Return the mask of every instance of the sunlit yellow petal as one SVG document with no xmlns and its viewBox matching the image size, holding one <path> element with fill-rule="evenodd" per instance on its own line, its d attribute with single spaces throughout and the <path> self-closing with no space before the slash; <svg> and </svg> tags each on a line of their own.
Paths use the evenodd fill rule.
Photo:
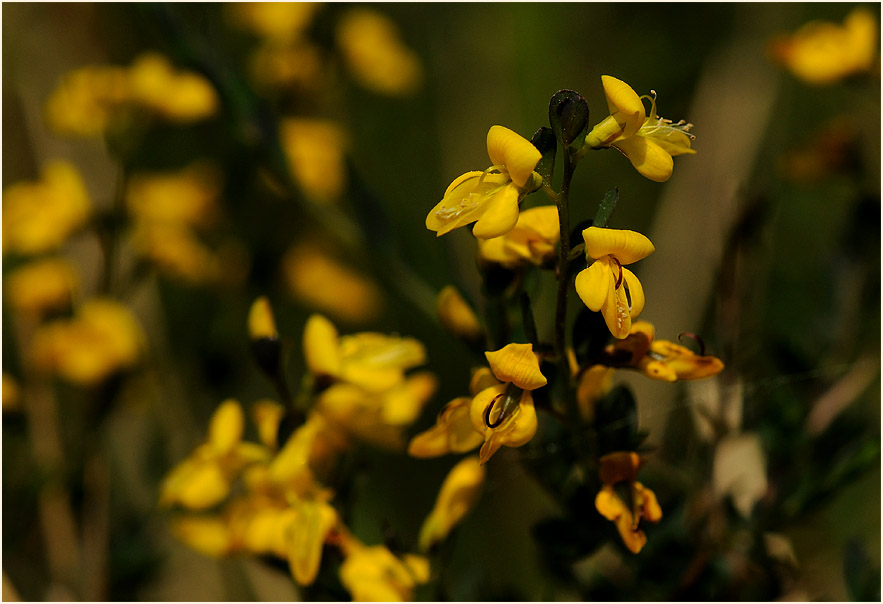
<svg viewBox="0 0 883 604">
<path fill-rule="evenodd" d="M 436 302 L 437 313 L 443 325 L 453 334 L 467 340 L 480 340 L 483 335 L 483 330 L 474 312 L 457 289 L 452 284 L 443 288 L 437 297 Z"/>
<path fill-rule="evenodd" d="M 229 528 L 222 519 L 212 516 L 196 516 L 192 517 L 179 517 L 172 520 L 171 525 L 171 531 L 176 537 L 190 547 L 208 556 L 217 558 L 222 556 L 228 552 L 231 546 L 231 537 Z"/>
<path fill-rule="evenodd" d="M 313 375 L 327 375 L 334 376 L 339 374 L 341 361 L 338 352 L 338 332 L 334 325 L 322 315 L 316 314 L 310 316 L 304 328 L 303 339 L 304 356 L 307 367 Z"/>
<path fill-rule="evenodd" d="M 259 296 L 253 303 L 248 316 L 248 328 L 251 339 L 270 338 L 276 338 L 278 336 L 272 311 L 269 301 L 265 296 Z"/>
<path fill-rule="evenodd" d="M 240 404 L 234 399 L 226 399 L 218 408 L 212 416 L 209 427 L 208 442 L 221 454 L 231 451 L 242 438 L 244 427 L 244 413 Z"/>
<path fill-rule="evenodd" d="M 623 265 L 631 264 L 647 256 L 656 249 L 647 237 L 634 231 L 593 227 L 589 227 L 582 232 L 587 256 L 596 259 L 601 258 L 606 255 L 610 255 L 614 257 Z"/>
<path fill-rule="evenodd" d="M 592 311 L 599 311 L 610 293 L 613 282 L 613 277 L 607 259 L 602 259 L 594 262 L 585 269 L 579 272 L 575 280 L 575 288 L 583 303 Z"/>
<path fill-rule="evenodd" d="M 614 146 L 624 153 L 638 172 L 645 177 L 656 182 L 665 182 L 670 178 L 673 171 L 673 160 L 670 154 L 652 140 L 642 136 L 635 136 L 615 142 Z"/>
<path fill-rule="evenodd" d="M 442 541 L 463 518 L 473 506 L 480 493 L 480 489 L 485 479 L 486 471 L 478 457 L 471 456 L 462 460 L 450 471 L 441 487 L 434 507 L 421 527 L 418 542 L 419 549 L 425 553 L 435 543 Z"/>
<path fill-rule="evenodd" d="M 642 313 L 645 303 L 645 299 L 642 285 L 635 275 L 629 269 L 623 268 L 623 280 L 625 285 L 628 289 L 628 293 L 630 301 L 630 315 L 633 320 Z"/>
<path fill-rule="evenodd" d="M 595 403 L 603 397 L 611 388 L 614 369 L 603 365 L 593 365 L 583 372 L 580 378 L 576 396 L 581 416 L 587 421 L 592 421 L 594 417 L 594 409 Z"/>
<path fill-rule="evenodd" d="M 331 506 L 322 502 L 304 502 L 297 506 L 298 515 L 296 520 L 291 527 L 291 539 L 288 554 L 290 568 L 293 576 L 299 585 L 309 585 L 314 581 L 319 569 L 324 541 L 328 533 L 337 521 L 337 514 Z"/>
<path fill-rule="evenodd" d="M 631 137 L 639 130 L 645 119 L 645 108 L 639 96 L 628 84 L 612 76 L 603 75 L 601 79 L 611 115 L 624 125 L 623 138 Z"/>
<path fill-rule="evenodd" d="M 524 187 L 530 175 L 542 157 L 542 155 L 536 147 L 526 139 L 509 129 L 498 125 L 490 127 L 487 137 L 487 143 L 488 153 L 493 165 L 505 165 L 513 182 L 519 187 Z"/>
<path fill-rule="evenodd" d="M 519 212 L 518 200 L 519 196 L 518 189 L 510 184 L 504 187 L 492 195 L 486 202 L 486 207 L 473 228 L 473 235 L 480 238 L 492 238 L 504 235 L 513 229 L 517 223 Z"/>
<path fill-rule="evenodd" d="M 547 384 L 547 380 L 541 372 L 537 358 L 532 349 L 532 344 L 518 344 L 512 343 L 497 351 L 486 352 L 485 355 L 493 372 L 497 378 L 504 382 L 511 382 L 520 388 L 527 390 L 533 390 Z"/>
<path fill-rule="evenodd" d="M 651 489 L 645 487 L 639 482 L 635 482 L 634 487 L 635 491 L 641 499 L 641 504 L 643 508 L 643 512 L 642 519 L 651 522 L 658 522 L 662 517 L 662 511 L 655 494 Z"/>
</svg>

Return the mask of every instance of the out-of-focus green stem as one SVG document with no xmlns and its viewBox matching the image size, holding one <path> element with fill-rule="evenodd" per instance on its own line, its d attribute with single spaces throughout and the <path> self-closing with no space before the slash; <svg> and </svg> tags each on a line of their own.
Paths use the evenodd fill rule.
<svg viewBox="0 0 883 604">
<path fill-rule="evenodd" d="M 560 243 L 557 270 L 556 268 L 557 284 L 556 311 L 555 318 L 554 344 L 561 382 L 560 391 L 567 409 L 568 416 L 574 421 L 579 421 L 579 412 L 572 394 L 569 363 L 567 357 L 566 327 L 570 253 L 569 189 L 575 167 L 575 163 L 565 147 L 564 152 L 565 158 L 561 189 L 556 200 L 559 215 Z"/>
</svg>

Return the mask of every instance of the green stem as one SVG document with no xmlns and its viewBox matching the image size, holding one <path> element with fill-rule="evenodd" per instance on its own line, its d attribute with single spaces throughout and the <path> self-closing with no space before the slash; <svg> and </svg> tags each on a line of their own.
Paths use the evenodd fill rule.
<svg viewBox="0 0 883 604">
<path fill-rule="evenodd" d="M 569 275 L 570 241 L 569 199 L 569 189 L 575 166 L 565 147 L 565 160 L 561 191 L 556 198 L 559 217 L 560 239 L 560 247 L 556 272 L 557 278 L 557 290 L 555 324 L 554 343 L 561 381 L 564 385 L 562 389 L 569 413 L 579 414 L 575 404 L 570 395 L 570 373 L 566 351 L 566 324 Z"/>
</svg>

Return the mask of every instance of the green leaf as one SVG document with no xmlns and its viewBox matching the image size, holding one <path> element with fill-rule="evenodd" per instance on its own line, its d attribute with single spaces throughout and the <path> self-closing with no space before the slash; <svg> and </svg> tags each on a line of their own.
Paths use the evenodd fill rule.
<svg viewBox="0 0 883 604">
<path fill-rule="evenodd" d="M 581 148 L 588 130 L 589 108 L 585 99 L 577 92 L 564 89 L 557 92 L 550 98 L 549 113 L 550 124 L 555 135 L 564 148 L 569 148 L 573 153 Z"/>
<path fill-rule="evenodd" d="M 603 197 L 592 223 L 593 226 L 604 228 L 606 227 L 616 207 L 618 200 L 618 187 L 614 187 L 607 192 Z"/>
</svg>

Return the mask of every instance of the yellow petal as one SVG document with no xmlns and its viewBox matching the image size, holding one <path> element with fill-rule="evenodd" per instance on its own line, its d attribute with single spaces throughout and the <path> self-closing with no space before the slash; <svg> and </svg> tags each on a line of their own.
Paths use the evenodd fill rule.
<svg viewBox="0 0 883 604">
<path fill-rule="evenodd" d="M 610 112 L 624 127 L 622 138 L 632 137 L 639 130 L 645 119 L 645 108 L 639 96 L 628 84 L 612 76 L 603 75 L 601 79 Z"/>
<path fill-rule="evenodd" d="M 662 511 L 654 492 L 650 489 L 645 487 L 639 482 L 635 482 L 634 485 L 635 492 L 641 502 L 643 510 L 642 519 L 651 522 L 658 522 L 662 517 Z"/>
<path fill-rule="evenodd" d="M 318 376 L 337 376 L 340 372 L 340 357 L 338 353 L 338 333 L 331 321 L 319 314 L 310 315 L 304 328 L 303 343 L 305 362 L 310 372 Z"/>
<path fill-rule="evenodd" d="M 601 312 L 609 329 L 614 337 L 618 339 L 623 339 L 628 336 L 631 328 L 631 316 L 624 286 L 614 290 L 614 283 L 611 278 L 610 284 L 611 294 L 605 300 L 601 308 Z"/>
<path fill-rule="evenodd" d="M 519 207 L 518 203 L 519 193 L 518 189 L 510 184 L 500 189 L 487 199 L 485 208 L 473 229 L 473 236 L 484 239 L 498 237 L 511 231 L 516 225 L 519 214 Z"/>
<path fill-rule="evenodd" d="M 583 303 L 592 311 L 599 311 L 610 293 L 613 282 L 613 277 L 609 265 L 609 261 L 605 258 L 594 262 L 587 268 L 579 272 L 575 280 L 575 288 Z"/>
<path fill-rule="evenodd" d="M 208 441 L 218 453 L 223 454 L 231 451 L 242 438 L 244 427 L 244 415 L 241 405 L 234 399 L 226 399 L 213 414 L 209 427 Z"/>
<path fill-rule="evenodd" d="M 500 381 L 496 378 L 491 369 L 487 367 L 474 368 L 470 379 L 469 392 L 473 397 L 483 390 L 492 386 L 500 385 Z"/>
<path fill-rule="evenodd" d="M 483 435 L 473 427 L 470 417 L 470 407 L 473 399 L 469 397 L 459 397 L 448 403 L 441 411 L 434 426 L 414 437 L 409 444 L 408 453 L 411 457 L 424 458 L 435 457 L 450 453 L 461 453 L 473 449 L 483 442 Z"/>
<path fill-rule="evenodd" d="M 614 521 L 625 513 L 628 513 L 628 509 L 615 493 L 613 489 L 610 485 L 604 485 L 596 496 L 595 505 L 597 511 L 608 520 Z"/>
<path fill-rule="evenodd" d="M 508 384 L 498 384 L 484 389 L 477 393 L 473 398 L 470 404 L 469 412 L 470 420 L 474 429 L 484 436 L 489 429 L 485 423 L 485 412 L 488 406 L 499 396 L 505 393 Z"/>
<path fill-rule="evenodd" d="M 510 382 L 525 390 L 533 390 L 547 384 L 547 380 L 540 370 L 539 363 L 532 349 L 532 344 L 517 344 L 513 343 L 506 346 L 502 349 L 492 352 L 486 352 L 485 355 L 495 376 L 503 382 Z"/>
<path fill-rule="evenodd" d="M 265 296 L 261 296 L 254 301 L 249 312 L 248 319 L 248 326 L 249 334 L 252 340 L 263 338 L 274 338 L 278 337 L 271 307 L 268 300 Z"/>
<path fill-rule="evenodd" d="M 587 421 L 592 421 L 594 417 L 594 409 L 595 403 L 603 397 L 611 388 L 614 369 L 603 365 L 593 365 L 583 372 L 580 378 L 576 394 L 581 416 Z"/>
<path fill-rule="evenodd" d="M 298 512 L 296 519 L 291 528 L 291 539 L 288 554 L 290 569 L 295 580 L 301 585 L 309 585 L 315 580 L 321 561 L 322 550 L 326 536 L 337 521 L 337 514 L 331 506 L 322 502 L 304 502 L 296 507 Z"/>
<path fill-rule="evenodd" d="M 436 500 L 435 506 L 421 527 L 417 547 L 424 552 L 428 551 L 433 544 L 445 539 L 450 532 L 463 518 L 475 504 L 486 476 L 486 472 L 478 457 L 471 456 L 462 460 L 450 471 L 442 485 Z"/>
<path fill-rule="evenodd" d="M 183 517 L 175 518 L 171 524 L 171 531 L 176 537 L 190 547 L 205 555 L 217 558 L 227 553 L 232 545 L 230 531 L 226 523 L 219 518 L 211 516 L 195 516 L 193 517 Z"/>
<path fill-rule="evenodd" d="M 630 302 L 630 315 L 633 320 L 642 313 L 645 303 L 645 299 L 643 289 L 641 283 L 633 273 L 629 269 L 623 268 L 623 281 L 628 290 Z"/>
<path fill-rule="evenodd" d="M 656 249 L 647 237 L 634 231 L 593 227 L 586 228 L 582 233 L 586 248 L 587 257 L 598 259 L 606 255 L 610 255 L 616 258 L 623 265 L 631 264 L 651 254 Z"/>
<path fill-rule="evenodd" d="M 530 441 L 536 433 L 538 426 L 537 418 L 533 399 L 530 391 L 525 390 L 522 396 L 517 413 L 514 418 L 514 426 L 505 435 L 503 444 L 510 447 L 519 447 Z"/>
<path fill-rule="evenodd" d="M 399 387 L 394 389 L 386 395 L 381 410 L 381 418 L 383 422 L 396 426 L 407 426 L 417 419 L 425 404 L 436 390 L 438 382 L 434 375 L 428 372 L 421 372 L 412 375 Z"/>
<path fill-rule="evenodd" d="M 230 484 L 221 467 L 215 461 L 207 461 L 194 464 L 185 481 L 178 482 L 180 487 L 177 493 L 172 495 L 171 499 L 176 501 L 188 509 L 199 510 L 209 508 L 222 501 L 228 494 L 230 490 Z"/>
<path fill-rule="evenodd" d="M 599 474 L 603 483 L 607 485 L 613 485 L 619 482 L 633 482 L 642 464 L 642 460 L 638 454 L 634 452 L 624 451 L 619 451 L 604 455 L 600 459 L 600 467 Z"/>
<path fill-rule="evenodd" d="M 426 217 L 425 224 L 428 230 L 437 231 L 440 236 L 454 229 L 467 224 L 477 219 L 479 207 L 477 202 L 480 197 L 479 188 L 479 180 L 484 173 L 480 171 L 470 171 L 458 177 L 449 185 L 444 194 L 443 199 L 436 204 Z"/>
<path fill-rule="evenodd" d="M 457 289 L 451 285 L 443 287 L 437 298 L 436 303 L 437 314 L 443 325 L 453 334 L 467 340 L 480 340 L 483 335 L 483 330 L 474 312 Z"/>
<path fill-rule="evenodd" d="M 254 403 L 251 409 L 251 416 L 257 428 L 260 441 L 267 447 L 271 448 L 275 448 L 279 424 L 285 414 L 285 408 L 280 404 L 270 399 L 262 399 Z"/>
<path fill-rule="evenodd" d="M 670 178 L 673 171 L 673 158 L 663 148 L 648 138 L 640 136 L 635 136 L 630 138 L 617 141 L 613 145 L 625 154 L 637 171 L 643 176 L 656 182 L 665 182 Z"/>
<path fill-rule="evenodd" d="M 492 164 L 497 166 L 505 165 L 513 182 L 519 187 L 524 187 L 530 175 L 542 157 L 540 151 L 526 139 L 509 129 L 498 125 L 490 127 L 487 137 L 487 148 Z"/>
</svg>

